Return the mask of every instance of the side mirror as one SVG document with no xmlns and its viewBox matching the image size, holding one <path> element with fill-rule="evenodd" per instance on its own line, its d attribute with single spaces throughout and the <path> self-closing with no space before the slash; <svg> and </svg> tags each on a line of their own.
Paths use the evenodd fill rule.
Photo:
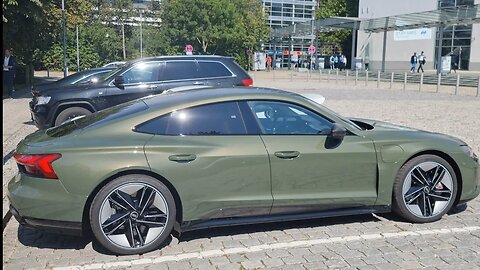
<svg viewBox="0 0 480 270">
<path fill-rule="evenodd" d="M 335 139 L 339 139 L 341 140 L 346 136 L 347 132 L 347 130 L 338 124 L 336 123 L 335 122 L 332 126 L 330 136 Z"/>
<path fill-rule="evenodd" d="M 325 143 L 325 148 L 328 149 L 333 149 L 338 147 L 342 142 L 347 133 L 347 130 L 338 124 L 334 123 L 331 128 L 330 133 L 327 137 Z"/>
<path fill-rule="evenodd" d="M 121 89 L 124 89 L 124 84 L 125 82 L 123 76 L 116 76 L 114 80 L 114 83 L 113 84 L 117 87 Z"/>
</svg>

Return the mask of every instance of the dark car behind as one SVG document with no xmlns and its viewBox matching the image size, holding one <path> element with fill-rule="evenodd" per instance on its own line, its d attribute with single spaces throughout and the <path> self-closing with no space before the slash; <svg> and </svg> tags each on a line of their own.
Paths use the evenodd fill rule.
<svg viewBox="0 0 480 270">
<path fill-rule="evenodd" d="M 162 56 L 164 57 L 144 58 L 128 63 L 120 69 L 114 71 L 95 83 L 72 85 L 55 88 L 43 91 L 33 98 L 31 105 L 31 111 L 35 125 L 40 129 L 56 126 L 68 120 L 82 115 L 86 115 L 119 104 L 150 95 L 160 94 L 166 90 L 179 87 L 203 85 L 213 87 L 251 86 L 253 81 L 246 71 L 237 64 L 232 57 L 214 56 Z"/>
</svg>

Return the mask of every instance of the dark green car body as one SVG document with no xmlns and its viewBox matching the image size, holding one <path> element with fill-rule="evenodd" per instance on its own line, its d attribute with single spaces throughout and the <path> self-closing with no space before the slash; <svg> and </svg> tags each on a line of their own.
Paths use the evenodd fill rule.
<svg viewBox="0 0 480 270">
<path fill-rule="evenodd" d="M 23 222 L 32 226 L 81 230 L 88 221 L 89 207 L 97 191 L 108 182 L 121 175 L 144 174 L 156 178 L 168 187 L 175 198 L 177 230 L 242 223 L 251 223 L 276 220 L 390 211 L 392 204 L 392 191 L 396 175 L 407 161 L 422 154 L 435 154 L 448 161 L 455 171 L 459 184 L 455 204 L 474 199 L 480 192 L 480 177 L 478 160 L 462 151 L 463 141 L 444 135 L 416 130 L 385 123 L 359 119 L 347 120 L 316 103 L 297 94 L 276 90 L 248 88 L 194 90 L 160 95 L 117 106 L 85 117 L 88 121 L 82 124 L 83 119 L 75 120 L 60 127 L 33 133 L 20 142 L 16 150 L 17 154 L 59 153 L 62 157 L 52 163 L 58 179 L 43 179 L 20 172 L 8 184 L 8 196 L 15 216 Z M 261 132 L 239 135 L 157 135 L 138 131 L 139 125 L 171 112 L 204 104 L 232 101 L 242 103 L 253 100 L 284 102 L 305 108 L 346 129 L 347 133 L 341 142 L 331 145 L 329 135 L 268 135 Z M 295 158 L 278 158 L 277 153 L 283 154 L 298 153 Z M 190 162 L 178 162 L 177 157 L 184 158 L 190 155 L 196 158 Z"/>
</svg>

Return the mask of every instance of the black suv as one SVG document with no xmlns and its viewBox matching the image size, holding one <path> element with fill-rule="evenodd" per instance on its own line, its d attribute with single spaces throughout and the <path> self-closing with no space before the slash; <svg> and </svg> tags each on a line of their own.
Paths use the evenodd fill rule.
<svg viewBox="0 0 480 270">
<path fill-rule="evenodd" d="M 125 102 L 153 94 L 159 94 L 166 90 L 177 87 L 201 85 L 216 87 L 235 86 L 251 86 L 253 81 L 246 71 L 239 66 L 232 57 L 212 56 L 163 56 L 165 57 L 145 58 L 128 63 L 123 67 L 113 71 L 94 83 L 67 86 L 40 92 L 32 92 L 33 99 L 30 103 L 32 118 L 36 126 L 41 129 L 59 125 L 73 118 L 89 114 Z"/>
</svg>

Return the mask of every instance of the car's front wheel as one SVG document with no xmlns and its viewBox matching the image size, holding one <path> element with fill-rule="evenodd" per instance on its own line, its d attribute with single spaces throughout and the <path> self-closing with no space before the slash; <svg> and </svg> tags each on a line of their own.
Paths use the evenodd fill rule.
<svg viewBox="0 0 480 270">
<path fill-rule="evenodd" d="M 393 191 L 393 210 L 399 215 L 409 221 L 421 223 L 439 220 L 443 215 L 449 211 L 454 203 L 457 194 L 458 184 L 456 175 L 451 165 L 446 161 L 438 156 L 432 155 L 422 155 L 416 157 L 405 163 L 399 171 L 395 180 Z"/>
<path fill-rule="evenodd" d="M 90 221 L 93 234 L 100 244 L 112 252 L 118 254 L 141 254 L 158 248 L 167 238 L 172 230 L 176 214 L 175 201 L 169 189 L 158 180 L 149 176 L 135 174 L 122 176 L 106 184 L 97 194 L 94 198 L 90 210 Z"/>
<path fill-rule="evenodd" d="M 80 107 L 71 107 L 64 110 L 59 113 L 55 120 L 55 126 L 58 126 L 68 121 L 77 117 L 91 114 L 92 112 L 84 108 Z"/>
</svg>

